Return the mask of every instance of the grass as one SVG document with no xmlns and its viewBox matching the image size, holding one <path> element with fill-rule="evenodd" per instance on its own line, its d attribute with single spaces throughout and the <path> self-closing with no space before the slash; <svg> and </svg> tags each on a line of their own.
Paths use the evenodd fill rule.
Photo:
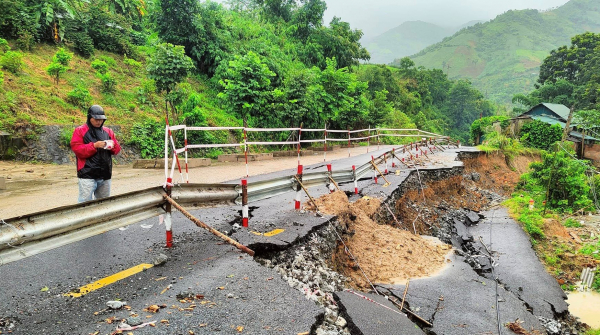
<svg viewBox="0 0 600 335">
<path fill-rule="evenodd" d="M 91 103 L 101 105 L 106 109 L 109 125 L 120 125 L 126 134 L 133 124 L 147 118 L 162 119 L 164 114 L 164 100 L 152 90 L 148 90 L 148 81 L 145 71 L 145 62 L 142 62 L 141 70 L 134 72 L 129 69 L 122 56 L 98 50 L 88 60 L 75 54 L 69 65 L 68 71 L 62 75 L 58 85 L 55 85 L 52 79 L 45 70 L 59 47 L 46 44 L 36 44 L 32 52 L 25 52 L 23 58 L 25 65 L 22 72 L 17 75 L 5 71 L 4 85 L 0 89 L 0 129 L 8 131 L 14 130 L 20 125 L 52 124 L 59 125 L 79 125 L 85 121 L 85 109 L 69 102 L 67 96 L 78 86 L 87 88 L 92 98 Z M 216 94 L 199 81 L 203 78 L 189 78 L 187 83 L 205 97 L 206 106 L 201 106 L 209 115 L 209 121 L 223 125 L 235 123 L 233 118 L 227 119 L 222 110 L 211 104 L 215 99 Z M 116 89 L 114 93 L 104 93 L 101 89 L 101 82 L 91 64 L 94 59 L 104 60 L 109 66 L 109 71 L 116 80 Z M 10 43 L 13 48 L 15 43 Z"/>
</svg>

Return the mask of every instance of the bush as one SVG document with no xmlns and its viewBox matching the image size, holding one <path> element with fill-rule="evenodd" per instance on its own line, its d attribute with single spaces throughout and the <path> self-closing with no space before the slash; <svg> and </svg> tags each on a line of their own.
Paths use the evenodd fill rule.
<svg viewBox="0 0 600 335">
<path fill-rule="evenodd" d="M 93 41 L 87 33 L 83 32 L 77 32 L 70 37 L 74 44 L 74 49 L 83 57 L 88 58 L 94 54 L 94 46 Z"/>
<path fill-rule="evenodd" d="M 0 53 L 3 53 L 11 50 L 11 49 L 7 41 L 7 40 L 0 38 Z"/>
<path fill-rule="evenodd" d="M 106 93 L 112 93 L 115 91 L 116 87 L 116 81 L 109 72 L 104 74 L 98 73 L 98 77 L 100 78 L 102 85 L 102 91 Z"/>
<path fill-rule="evenodd" d="M 551 125 L 535 119 L 534 121 L 524 124 L 521 129 L 521 143 L 527 146 L 543 150 L 547 150 L 556 142 L 561 140 L 563 131 L 559 124 Z"/>
<path fill-rule="evenodd" d="M 13 73 L 18 74 L 22 69 L 24 64 L 22 58 L 23 58 L 23 54 L 19 52 L 13 51 L 8 51 L 4 53 L 0 59 L 0 66 Z"/>
<path fill-rule="evenodd" d="M 59 49 L 56 53 L 53 58 L 53 61 L 61 64 L 65 66 L 68 66 L 73 56 L 73 54 L 68 52 L 63 48 L 59 48 Z"/>
<path fill-rule="evenodd" d="M 590 187 L 587 182 L 586 171 L 591 167 L 585 162 L 571 158 L 567 152 L 560 151 L 555 153 L 549 153 L 543 152 L 542 157 L 542 162 L 535 162 L 530 165 L 532 171 L 524 175 L 526 182 L 524 186 L 525 190 L 534 187 L 545 190 L 549 186 L 550 192 L 547 206 L 562 212 L 571 212 L 590 208 L 593 204 L 589 197 Z"/>
<path fill-rule="evenodd" d="M 508 122 L 509 118 L 505 116 L 489 116 L 476 120 L 471 124 L 470 129 L 470 140 L 477 145 L 481 143 L 475 143 L 479 137 L 480 138 L 488 133 L 492 132 L 491 126 L 494 122 L 501 121 L 501 128 L 505 128 Z"/>
<path fill-rule="evenodd" d="M 34 37 L 31 33 L 27 31 L 24 31 L 19 33 L 19 37 L 16 41 L 17 48 L 24 51 L 31 51 L 35 43 Z"/>
<path fill-rule="evenodd" d="M 572 218 L 568 218 L 564 223 L 563 225 L 566 227 L 571 228 L 577 228 L 581 227 L 581 224 L 576 220 Z"/>
<path fill-rule="evenodd" d="M 46 69 L 46 71 L 54 80 L 56 85 L 60 84 L 59 83 L 60 75 L 66 72 L 67 71 L 67 67 L 60 63 L 56 62 L 52 62 Z"/>
<path fill-rule="evenodd" d="M 109 56 L 103 55 L 101 55 L 96 58 L 98 59 L 105 62 L 108 66 L 110 68 L 115 68 L 117 65 L 117 63 L 115 59 Z"/>
<path fill-rule="evenodd" d="M 91 95 L 87 88 L 82 85 L 79 85 L 73 90 L 67 94 L 66 101 L 80 108 L 85 111 L 91 104 L 92 100 L 93 100 Z"/>
<path fill-rule="evenodd" d="M 4 72 L 0 70 L 0 87 L 2 87 L 4 82 Z"/>
<path fill-rule="evenodd" d="M 99 74 L 103 75 L 107 73 L 108 71 L 108 64 L 102 60 L 96 59 L 91 63 L 91 67 L 96 70 Z"/>
<path fill-rule="evenodd" d="M 153 120 L 146 120 L 145 122 L 134 124 L 131 131 L 130 143 L 137 146 L 140 150 L 141 157 L 146 159 L 153 158 L 159 158 L 164 157 L 164 124 Z"/>
<path fill-rule="evenodd" d="M 127 67 L 129 71 L 129 73 L 133 76 L 135 73 L 136 72 L 141 70 L 142 68 L 142 63 L 133 59 L 129 58 L 125 55 L 124 59 L 124 63 Z"/>
<path fill-rule="evenodd" d="M 70 144 L 73 136 L 74 128 L 72 127 L 65 127 L 61 129 L 59 143 L 62 145 L 68 148 L 70 148 Z"/>
</svg>

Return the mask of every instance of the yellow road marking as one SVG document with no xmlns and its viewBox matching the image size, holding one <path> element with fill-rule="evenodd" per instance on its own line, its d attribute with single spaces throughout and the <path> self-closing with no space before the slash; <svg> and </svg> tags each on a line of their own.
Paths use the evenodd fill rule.
<svg viewBox="0 0 600 335">
<path fill-rule="evenodd" d="M 271 237 L 279 234 L 284 232 L 286 230 L 282 229 L 275 229 L 275 230 L 265 233 L 256 232 L 252 231 L 252 233 L 256 235 L 261 236 Z"/>
<path fill-rule="evenodd" d="M 270 232 L 265 233 L 264 236 L 271 237 L 279 234 L 284 232 L 284 229 L 276 229 Z"/>
<path fill-rule="evenodd" d="M 95 282 L 81 287 L 77 290 L 64 294 L 66 296 L 77 298 L 104 287 L 131 276 L 148 269 L 154 266 L 151 264 L 141 264 L 122 271 L 107 277 L 101 279 Z"/>
</svg>

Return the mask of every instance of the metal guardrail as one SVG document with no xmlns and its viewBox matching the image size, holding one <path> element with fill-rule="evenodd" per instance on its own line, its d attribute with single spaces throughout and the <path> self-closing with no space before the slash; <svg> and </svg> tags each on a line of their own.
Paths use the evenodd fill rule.
<svg viewBox="0 0 600 335">
<path fill-rule="evenodd" d="M 165 203 L 163 196 L 165 192 L 161 186 L 84 203 L 61 207 L 46 211 L 21 216 L 0 221 L 0 265 L 21 259 L 118 228 L 126 226 L 165 213 L 163 207 Z M 172 198 L 185 208 L 198 208 L 237 204 L 241 203 L 241 185 L 231 184 L 180 184 L 173 187 Z M 298 187 L 293 175 L 248 184 L 249 203 L 277 196 L 294 190 Z M 370 161 L 356 168 L 355 173 L 351 170 L 336 170 L 331 173 L 332 178 L 340 183 L 359 180 L 373 169 Z M 329 185 L 330 172 L 311 172 L 302 175 L 302 183 L 307 187 Z M 390 150 L 375 159 L 382 160 L 383 155 L 391 155 Z"/>
<path fill-rule="evenodd" d="M 24 258 L 118 228 L 126 226 L 164 213 L 162 207 L 165 202 L 163 197 L 164 191 L 161 186 L 74 205 L 61 207 L 46 211 L 21 216 L 0 221 L 0 265 Z M 196 208 L 234 203 L 239 194 L 237 190 L 237 185 L 217 184 L 181 184 L 174 188 L 171 196 L 187 208 Z"/>
</svg>

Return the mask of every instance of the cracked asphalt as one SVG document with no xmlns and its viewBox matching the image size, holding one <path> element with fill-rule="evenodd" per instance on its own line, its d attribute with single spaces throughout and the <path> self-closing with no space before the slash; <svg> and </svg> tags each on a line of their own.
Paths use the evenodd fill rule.
<svg viewBox="0 0 600 335">
<path fill-rule="evenodd" d="M 191 223 L 179 213 L 174 213 L 173 226 L 175 241 L 173 249 L 164 249 L 164 227 L 154 218 L 112 231 L 16 262 L 0 266 L 0 317 L 14 324 L 13 334 L 112 334 L 118 323 L 107 323 L 106 319 L 113 317 L 120 320 L 135 312 L 144 322 L 157 321 L 155 325 L 133 330 L 135 334 L 284 334 L 299 334 L 309 332 L 323 315 L 324 309 L 306 298 L 303 293 L 290 287 L 274 270 L 260 265 L 248 256 Z M 454 256 L 448 269 L 437 277 L 411 281 L 407 301 L 412 310 L 434 324 L 425 332 L 439 334 L 471 334 L 496 330 L 495 291 L 494 281 L 479 275 L 458 256 Z M 526 328 L 542 329 L 536 316 L 546 316 L 564 309 L 562 291 L 558 291 L 533 253 L 526 252 L 530 245 L 504 217 L 496 215 L 497 221 L 467 228 L 472 235 L 486 237 L 488 227 L 494 229 L 492 247 L 501 254 L 497 273 L 501 276 L 500 303 L 502 323 L 522 319 Z M 253 203 L 250 231 L 262 233 L 278 228 L 285 230 L 281 234 L 269 237 L 240 229 L 231 236 L 261 254 L 288 248 L 329 223 L 333 218 L 294 211 L 294 191 L 280 196 Z M 336 296 L 353 334 L 423 334 L 410 319 L 381 306 L 391 306 L 383 297 L 371 296 L 379 305 L 345 292 L 338 292 Z M 160 252 L 170 257 L 164 265 L 156 266 L 78 298 L 65 297 L 64 293 L 142 263 L 150 263 Z M 218 230 L 230 232 L 234 222 L 239 219 L 240 207 L 221 207 L 191 211 L 195 216 Z M 408 169 L 402 169 L 402 174 L 386 176 L 393 185 L 384 188 L 368 179 L 359 181 L 360 194 L 389 199 L 409 175 Z M 448 150 L 431 156 L 432 164 L 421 169 L 452 169 L 462 165 L 456 159 L 458 151 L 474 151 L 469 148 Z M 383 153 L 384 149 L 364 155 L 333 161 L 333 168 L 344 169 L 365 163 L 371 156 Z M 110 300 L 125 300 L 132 310 L 106 310 L 106 303 Z M 249 182 L 294 174 L 296 171 L 284 171 L 249 178 Z M 309 189 L 314 198 L 328 192 L 324 186 Z M 511 249 L 509 240 L 515 241 L 515 234 L 519 235 L 518 243 L 523 243 L 523 249 Z M 520 268 L 508 261 L 512 257 L 525 257 Z M 304 168 L 311 171 L 326 171 L 324 163 Z M 150 305 L 164 305 L 157 313 L 143 311 Z M 340 186 L 344 191 L 351 192 L 355 189 L 352 182 Z M 402 296 L 403 286 L 389 287 L 393 293 Z M 531 279 L 524 281 L 520 271 Z M 526 310 L 533 305 L 534 314 Z M 303 203 L 309 199 L 303 194 Z M 194 299 L 183 300 L 186 295 Z"/>
</svg>

